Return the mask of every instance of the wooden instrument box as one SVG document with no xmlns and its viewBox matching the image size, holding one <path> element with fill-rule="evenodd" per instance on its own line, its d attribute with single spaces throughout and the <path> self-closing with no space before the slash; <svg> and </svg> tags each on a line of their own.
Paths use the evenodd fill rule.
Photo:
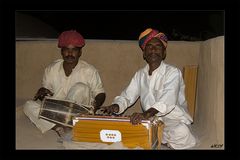
<svg viewBox="0 0 240 160">
<path fill-rule="evenodd" d="M 72 140 L 79 142 L 87 142 L 104 143 L 111 144 L 115 142 L 122 142 L 125 147 L 132 148 L 140 147 L 146 149 L 153 149 L 157 148 L 160 149 L 163 129 L 165 125 L 161 121 L 157 121 L 143 120 L 141 124 L 135 125 L 131 125 L 129 117 L 122 117 L 100 116 L 94 116 L 91 115 L 87 116 L 81 116 L 73 118 L 73 136 Z"/>
</svg>

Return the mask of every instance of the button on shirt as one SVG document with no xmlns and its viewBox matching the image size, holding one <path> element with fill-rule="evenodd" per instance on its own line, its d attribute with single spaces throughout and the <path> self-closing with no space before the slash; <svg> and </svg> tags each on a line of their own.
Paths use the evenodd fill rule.
<svg viewBox="0 0 240 160">
<path fill-rule="evenodd" d="M 58 59 L 48 66 L 45 70 L 42 83 L 42 86 L 48 89 L 55 94 L 52 96 L 55 98 L 64 99 L 67 95 L 71 87 L 75 84 L 79 82 L 81 82 L 89 86 L 92 92 L 92 98 L 93 98 L 100 93 L 104 93 L 104 90 L 103 85 L 98 72 L 93 66 L 84 61 L 79 59 L 78 63 L 72 71 L 72 73 L 68 76 L 66 76 L 64 71 L 63 64 L 63 59 Z"/>
<path fill-rule="evenodd" d="M 148 74 L 149 68 L 148 64 L 143 68 L 136 72 L 130 83 L 126 89 L 122 92 L 120 96 L 115 97 L 113 104 L 119 104 L 119 110 L 118 114 L 122 113 L 125 110 L 135 102 L 140 95 L 141 105 L 144 112 L 150 108 L 154 108 L 160 112 L 156 116 L 164 116 L 170 119 L 176 119 L 184 122 L 188 124 L 192 123 L 192 119 L 188 113 L 187 108 L 187 103 L 185 99 L 185 92 L 184 94 L 185 85 L 183 80 L 181 71 L 177 68 L 168 64 L 167 64 L 162 61 L 159 67 L 152 72 L 152 76 Z"/>
</svg>

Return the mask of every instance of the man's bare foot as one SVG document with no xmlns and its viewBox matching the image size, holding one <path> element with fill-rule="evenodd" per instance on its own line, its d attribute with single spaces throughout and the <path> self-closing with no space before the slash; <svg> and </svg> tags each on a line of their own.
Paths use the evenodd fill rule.
<svg viewBox="0 0 240 160">
<path fill-rule="evenodd" d="M 56 130 L 56 134 L 57 133 L 59 137 L 63 138 L 65 133 L 64 130 L 63 126 L 55 125 L 57 126 L 55 126 L 52 128 L 55 132 Z"/>
<path fill-rule="evenodd" d="M 57 125 L 52 128 L 55 132 L 56 130 L 56 134 L 57 133 L 59 137 L 64 138 L 64 137 L 67 133 L 71 132 L 72 128 L 59 125 Z"/>
</svg>

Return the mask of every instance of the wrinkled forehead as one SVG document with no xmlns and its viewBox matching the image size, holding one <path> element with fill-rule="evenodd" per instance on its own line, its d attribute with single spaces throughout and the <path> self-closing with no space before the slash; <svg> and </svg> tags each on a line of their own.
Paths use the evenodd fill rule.
<svg viewBox="0 0 240 160">
<path fill-rule="evenodd" d="M 158 44 L 162 46 L 164 46 L 160 39 L 155 37 L 152 38 L 152 39 L 148 41 L 146 45 L 150 45 L 153 44 L 158 45 Z"/>
<path fill-rule="evenodd" d="M 65 47 L 62 48 L 70 48 L 68 49 L 77 48 L 81 48 L 75 45 L 70 44 Z"/>
</svg>

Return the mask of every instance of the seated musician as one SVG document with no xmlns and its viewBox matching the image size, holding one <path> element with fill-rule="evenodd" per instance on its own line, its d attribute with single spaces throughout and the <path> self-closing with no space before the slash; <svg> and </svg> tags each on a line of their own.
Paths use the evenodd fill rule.
<svg viewBox="0 0 240 160">
<path fill-rule="evenodd" d="M 24 105 L 24 112 L 28 117 L 41 131 L 43 133 L 53 128 L 58 134 L 60 136 L 64 135 L 64 129 L 67 129 L 67 127 L 61 126 L 43 119 L 38 119 L 38 116 L 40 109 L 41 102 L 45 96 L 51 96 L 54 98 L 73 101 L 78 104 L 89 105 L 94 107 L 93 111 L 97 109 L 105 102 L 105 93 L 101 79 L 97 69 L 93 66 L 82 60 L 79 59 L 82 54 L 82 48 L 85 44 L 85 41 L 81 34 L 73 30 L 65 31 L 61 33 L 58 39 L 58 46 L 61 50 L 62 59 L 56 60 L 48 66 L 45 69 L 42 82 L 42 86 L 35 95 L 34 100 L 27 101 Z M 36 101 L 39 99 L 40 101 Z"/>
<path fill-rule="evenodd" d="M 101 107 L 101 110 L 105 113 L 110 115 L 123 113 L 127 108 L 134 104 L 136 100 L 140 97 L 143 113 L 133 113 L 130 117 L 130 122 L 134 125 L 141 123 L 141 120 L 150 118 L 156 115 L 166 125 L 163 132 L 162 143 L 167 145 L 171 148 L 176 149 L 186 149 L 195 146 L 196 142 L 195 138 L 189 130 L 189 126 L 192 121 L 187 109 L 187 104 L 184 93 L 185 85 L 182 76 L 181 71 L 177 68 L 164 62 L 166 56 L 167 38 L 165 34 L 153 29 L 149 28 L 140 34 L 139 39 L 139 45 L 143 52 L 143 59 L 148 63 L 145 67 L 137 71 L 127 87 L 121 94 L 114 99 L 112 105 Z"/>
</svg>

